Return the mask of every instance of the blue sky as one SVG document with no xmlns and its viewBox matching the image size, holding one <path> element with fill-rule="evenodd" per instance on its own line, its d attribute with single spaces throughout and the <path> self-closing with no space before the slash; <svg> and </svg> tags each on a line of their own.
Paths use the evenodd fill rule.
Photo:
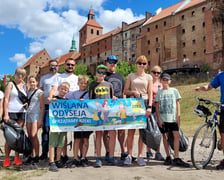
<svg viewBox="0 0 224 180">
<path fill-rule="evenodd" d="M 71 45 L 72 36 L 74 35 L 76 41 L 76 45 L 78 45 L 78 34 L 79 30 L 85 23 L 87 19 L 87 15 L 90 8 L 93 8 L 96 16 L 96 21 L 104 27 L 103 34 L 120 26 L 122 21 L 129 23 L 143 18 L 146 11 L 154 14 L 157 9 L 161 7 L 163 9 L 176 3 L 182 0 L 102 0 L 36 0 L 38 1 L 30 0 L 0 0 L 0 57 L 1 61 L 0 72 L 0 77 L 1 79 L 3 74 L 13 74 L 16 68 L 21 66 L 34 54 L 45 48 L 53 59 L 54 58 L 68 52 Z"/>
</svg>

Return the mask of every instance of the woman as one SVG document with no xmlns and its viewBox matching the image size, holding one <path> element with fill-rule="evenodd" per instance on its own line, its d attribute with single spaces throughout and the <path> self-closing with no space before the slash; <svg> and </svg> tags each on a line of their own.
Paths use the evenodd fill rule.
<svg viewBox="0 0 224 180">
<path fill-rule="evenodd" d="M 37 88 L 38 83 L 35 78 L 34 76 L 30 76 L 28 80 L 29 86 L 28 96 L 29 104 L 26 115 L 26 125 L 28 136 L 31 140 L 35 154 L 35 158 L 33 155 L 33 157 L 29 156 L 26 161 L 27 165 L 29 163 L 38 163 L 39 161 L 39 142 L 37 134 L 39 128 L 41 128 L 43 123 L 44 111 L 44 98 L 43 91 Z"/>
<path fill-rule="evenodd" d="M 156 120 L 156 115 L 154 107 L 155 107 L 154 104 L 155 105 L 154 101 L 156 94 L 159 89 L 162 89 L 162 87 L 160 83 L 160 75 L 162 71 L 161 67 L 159 66 L 153 66 L 151 70 L 151 74 L 153 78 L 153 99 L 152 103 L 153 102 L 153 106 L 152 110 L 153 110 L 152 112 Z M 164 159 L 160 152 L 160 147 L 159 147 L 156 152 L 155 156 L 155 160 L 164 161 Z M 153 155 L 150 148 L 148 146 L 147 149 L 147 153 L 146 155 L 148 159 L 152 159 L 153 157 Z"/>
<path fill-rule="evenodd" d="M 6 123 L 9 119 L 15 121 L 22 127 L 24 126 L 25 118 L 25 114 L 26 110 L 25 108 L 26 104 L 23 104 L 19 98 L 18 93 L 18 91 L 16 87 L 17 86 L 20 91 L 25 95 L 26 95 L 26 87 L 23 80 L 24 80 L 26 74 L 26 70 L 22 68 L 18 68 L 15 72 L 14 77 L 15 79 L 13 84 L 13 82 L 9 82 L 5 89 L 4 109 L 4 120 Z M 4 168 L 5 167 L 9 167 L 10 165 L 10 160 L 9 156 L 11 150 L 6 141 L 5 146 L 5 159 L 3 163 Z M 20 158 L 19 157 L 19 153 L 15 152 L 15 156 L 14 163 L 16 165 L 22 165 L 22 162 Z"/>
<path fill-rule="evenodd" d="M 142 55 L 137 58 L 136 63 L 137 67 L 137 71 L 136 73 L 132 73 L 128 75 L 126 83 L 124 89 L 124 93 L 125 95 L 137 98 L 143 97 L 146 108 L 146 117 L 149 117 L 151 113 L 152 103 L 152 77 L 150 74 L 146 74 L 145 71 L 147 67 L 148 63 L 147 59 L 146 57 Z M 128 132 L 127 143 L 128 155 L 125 159 L 124 164 L 127 165 L 131 165 L 132 163 L 132 152 L 134 140 L 134 137 L 135 129 L 129 129 Z M 143 166 L 147 165 L 146 164 L 142 156 L 144 148 L 144 144 L 139 134 L 138 147 L 138 156 L 137 161 L 138 165 Z"/>
</svg>

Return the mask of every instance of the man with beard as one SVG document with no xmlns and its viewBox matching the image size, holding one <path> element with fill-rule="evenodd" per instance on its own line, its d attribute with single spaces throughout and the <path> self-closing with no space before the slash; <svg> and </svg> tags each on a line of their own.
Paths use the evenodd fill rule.
<svg viewBox="0 0 224 180">
<path fill-rule="evenodd" d="M 112 55 L 111 55 L 107 57 L 106 63 L 107 69 L 108 67 L 107 75 L 104 80 L 110 82 L 113 86 L 114 92 L 114 96 L 116 96 L 118 98 L 126 98 L 126 97 L 123 93 L 124 85 L 125 83 L 123 78 L 121 74 L 115 72 L 116 70 L 118 59 L 116 56 Z M 125 130 L 118 130 L 118 139 L 121 149 L 121 160 L 124 160 L 127 155 L 128 155 L 127 152 L 125 144 Z M 115 145 L 116 139 L 110 139 L 114 137 L 109 137 L 108 138 L 108 133 L 105 132 L 103 138 L 104 138 L 104 142 L 106 150 L 109 149 L 109 145 L 107 144 L 111 143 Z M 107 156 L 106 158 L 110 160 L 111 157 L 112 159 L 113 154 L 113 152 L 110 156 L 109 154 L 109 159 Z M 108 156 L 108 153 L 105 155 Z M 117 136 L 113 136 L 115 137 Z M 109 138 L 109 142 L 108 140 Z"/>
<path fill-rule="evenodd" d="M 57 77 L 57 79 L 53 84 L 51 90 L 49 94 L 48 101 L 49 104 L 53 97 L 53 96 L 57 95 L 57 90 L 61 83 L 63 82 L 67 82 L 71 85 L 70 86 L 69 92 L 79 90 L 78 81 L 78 76 L 77 76 L 74 74 L 73 74 L 75 67 L 75 59 L 71 58 L 69 58 L 65 60 L 65 65 L 64 63 L 65 69 L 65 73 L 61 74 Z M 68 160 L 66 144 L 67 144 L 67 137 L 65 141 L 65 146 L 63 151 L 64 157 L 62 157 L 62 163 L 66 162 Z"/>
<path fill-rule="evenodd" d="M 49 73 L 41 77 L 40 82 L 40 89 L 43 90 L 45 101 L 45 112 L 43 121 L 42 132 L 42 153 L 40 157 L 40 160 L 44 160 L 47 159 L 48 155 L 47 157 L 49 146 L 49 109 L 49 105 L 47 99 L 50 91 L 52 87 L 52 85 L 56 80 L 58 75 L 58 61 L 54 59 L 49 61 Z"/>
</svg>

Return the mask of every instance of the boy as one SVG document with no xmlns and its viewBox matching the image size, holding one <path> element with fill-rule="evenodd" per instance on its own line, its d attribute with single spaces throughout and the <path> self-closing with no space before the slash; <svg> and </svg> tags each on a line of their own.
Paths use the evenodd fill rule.
<svg viewBox="0 0 224 180">
<path fill-rule="evenodd" d="M 89 98 L 92 99 L 117 99 L 114 97 L 114 93 L 112 84 L 108 82 L 104 81 L 105 75 L 106 77 L 107 68 L 106 66 L 101 64 L 102 65 L 98 65 L 96 69 L 96 73 L 97 81 L 91 84 L 90 88 L 89 89 Z M 101 141 L 103 133 L 103 131 L 97 131 L 95 132 L 96 136 L 96 152 L 97 156 L 96 160 L 95 167 L 100 167 L 102 166 L 101 153 Z M 114 150 L 115 144 L 109 142 L 109 151 L 114 153 Z M 116 133 L 115 130 L 110 130 L 112 131 L 107 131 L 109 132 L 109 136 L 112 137 L 113 135 L 114 139 L 116 137 Z M 101 93 L 101 90 L 104 89 L 104 93 Z"/>
<path fill-rule="evenodd" d="M 49 139 L 49 171 L 57 172 L 59 167 L 60 168 L 63 167 L 63 163 L 61 161 L 61 155 L 62 149 L 64 146 L 65 142 L 66 132 L 50 132 Z M 67 82 L 62 82 L 60 86 L 58 88 L 59 93 L 58 96 L 54 96 L 52 100 L 55 101 L 58 99 L 65 99 L 65 95 L 69 92 L 70 84 Z M 57 148 L 57 158 L 56 156 L 57 161 L 55 163 L 54 160 L 55 148 Z"/>
<path fill-rule="evenodd" d="M 93 131 L 77 131 L 79 132 L 74 132 L 74 143 L 73 147 L 74 147 L 73 151 L 74 159 L 72 163 L 72 167 L 76 167 L 79 165 L 86 167 L 88 166 L 88 161 L 86 157 L 89 145 L 89 137 L 92 132 Z M 78 100 L 89 99 L 88 90 L 87 92 L 88 80 L 89 80 L 88 76 L 84 75 L 79 75 L 78 78 L 78 82 L 79 90 L 71 92 L 66 95 L 66 99 L 70 99 L 68 100 L 74 99 Z M 79 163 L 78 157 L 78 153 L 80 147 L 81 159 Z"/>
<path fill-rule="evenodd" d="M 165 151 L 167 156 L 164 165 L 170 165 L 172 164 L 176 166 L 189 167 L 189 164 L 182 161 L 179 157 L 179 137 L 180 115 L 180 106 L 179 101 L 181 97 L 177 89 L 173 88 L 170 88 L 169 85 L 171 82 L 170 74 L 164 73 L 160 75 L 160 79 L 163 89 L 159 90 L 158 91 L 155 98 L 156 109 L 156 113 L 158 120 L 158 124 L 163 135 L 163 140 Z M 170 131 L 172 131 L 174 138 L 174 156 L 173 163 L 170 156 L 169 149 L 169 145 L 167 141 L 166 134 Z"/>
</svg>

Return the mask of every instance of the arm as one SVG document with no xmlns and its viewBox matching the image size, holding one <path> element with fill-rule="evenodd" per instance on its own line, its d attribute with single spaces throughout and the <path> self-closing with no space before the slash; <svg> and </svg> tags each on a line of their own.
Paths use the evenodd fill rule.
<svg viewBox="0 0 224 180">
<path fill-rule="evenodd" d="M 129 79 L 128 78 L 125 84 L 124 90 L 124 94 L 129 96 L 133 96 L 137 98 L 140 98 L 140 93 L 139 93 L 136 91 L 129 90 L 129 89 L 131 85 L 131 83 Z"/>
<path fill-rule="evenodd" d="M 39 96 L 40 106 L 40 112 L 41 110 L 40 115 L 40 121 L 38 123 L 38 128 L 42 127 L 45 110 L 45 108 L 44 97 L 43 92 L 41 92 Z"/>
<path fill-rule="evenodd" d="M 180 105 L 179 100 L 180 99 L 176 100 L 176 112 L 177 110 L 176 114 L 177 112 L 176 117 L 176 121 L 179 127 L 180 127 Z"/>
<path fill-rule="evenodd" d="M 162 127 L 163 122 L 162 121 L 160 117 L 159 110 L 159 102 L 155 102 L 156 111 L 157 121 L 159 127 Z"/>
<path fill-rule="evenodd" d="M 146 106 L 146 117 L 149 117 L 151 113 L 152 109 L 151 105 L 152 106 L 153 92 L 153 88 L 152 90 L 153 85 L 153 81 L 151 80 L 149 80 L 148 85 L 148 89 L 147 87 L 148 93 L 148 97 L 149 103 L 148 101 L 148 106 L 150 106 L 148 109 Z"/>
<path fill-rule="evenodd" d="M 207 84 L 207 85 L 194 88 L 195 91 L 208 91 L 214 88 L 209 84 Z"/>
<path fill-rule="evenodd" d="M 9 119 L 8 111 L 9 97 L 11 92 L 12 86 L 12 82 L 8 82 L 10 83 L 6 86 L 5 92 L 4 103 L 3 107 L 4 109 L 4 120 L 6 123 Z"/>
<path fill-rule="evenodd" d="M 3 110 L 3 99 L 4 98 L 0 99 L 0 120 L 2 120 Z"/>
<path fill-rule="evenodd" d="M 47 100 L 50 105 L 50 101 L 54 98 L 52 97 L 56 94 L 57 90 L 57 86 L 53 85 L 50 92 L 49 91 L 49 95 L 47 99 Z"/>
</svg>

